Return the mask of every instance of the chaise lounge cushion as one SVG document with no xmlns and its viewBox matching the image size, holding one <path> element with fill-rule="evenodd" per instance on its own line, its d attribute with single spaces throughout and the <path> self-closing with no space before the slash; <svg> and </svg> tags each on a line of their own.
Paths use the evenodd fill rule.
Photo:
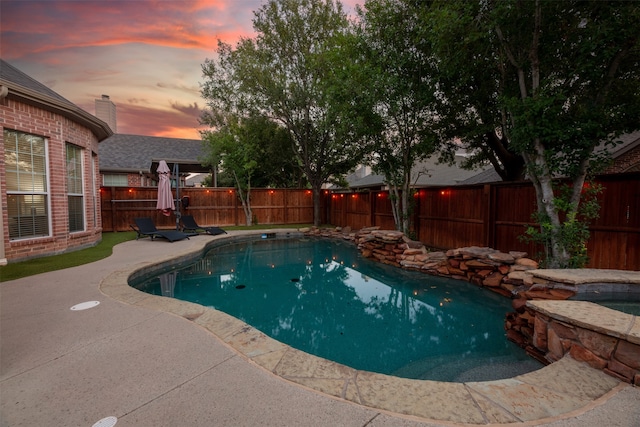
<svg viewBox="0 0 640 427">
<path fill-rule="evenodd" d="M 182 215 L 181 220 L 183 227 L 183 231 L 192 231 L 196 232 L 199 230 L 201 230 L 208 234 L 213 235 L 226 234 L 226 231 L 220 228 L 211 226 L 207 227 L 199 226 L 192 215 Z"/>
<path fill-rule="evenodd" d="M 184 239 L 189 239 L 189 234 L 176 230 L 161 230 L 157 229 L 152 219 L 148 217 L 134 218 L 136 226 L 130 226 L 138 233 L 136 239 L 137 240 L 141 237 L 150 237 L 153 241 L 155 237 L 162 237 L 172 242 Z"/>
</svg>

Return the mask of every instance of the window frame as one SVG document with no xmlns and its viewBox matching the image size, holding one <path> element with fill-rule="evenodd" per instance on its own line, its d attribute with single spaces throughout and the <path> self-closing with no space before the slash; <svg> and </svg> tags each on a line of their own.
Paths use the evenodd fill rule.
<svg viewBox="0 0 640 427">
<path fill-rule="evenodd" d="M 13 241 L 49 238 L 52 234 L 51 190 L 50 185 L 49 156 L 49 141 L 46 137 L 14 129 L 3 128 L 4 152 L 2 153 L 5 157 L 5 184 L 7 199 L 7 208 L 9 220 L 9 240 Z M 33 189 L 34 181 L 33 176 L 34 170 L 34 145 L 31 141 L 29 154 L 25 152 L 21 154 L 28 154 L 31 162 L 28 166 L 32 171 L 31 175 L 32 186 L 31 190 L 12 188 L 11 181 L 7 177 L 13 170 L 9 168 L 8 158 L 13 154 L 16 164 L 15 170 L 16 178 L 16 183 L 19 187 L 21 171 L 17 163 L 21 153 L 19 146 L 21 137 L 36 138 L 42 145 L 42 171 L 37 172 L 42 174 L 43 190 L 37 191 Z M 45 211 L 40 215 L 35 215 L 39 206 L 33 204 L 33 197 L 44 197 L 44 202 L 41 207 Z M 37 218 L 45 216 L 44 226 L 41 233 L 36 233 Z M 31 221 L 32 234 L 23 234 L 24 226 L 22 220 Z M 32 215 L 21 215 L 20 212 L 25 209 L 31 209 Z M 11 216 L 11 209 L 17 210 L 17 216 Z M 12 227 L 11 220 L 16 219 L 16 225 Z M 17 198 L 13 207 L 12 198 Z M 28 171 L 22 171 L 22 174 L 27 175 Z M 32 198 L 31 202 L 26 201 L 28 197 Z M 15 133 L 15 139 L 10 135 Z M 25 199 L 20 202 L 21 197 Z M 12 233 L 13 229 L 17 232 Z"/>
<path fill-rule="evenodd" d="M 103 173 L 102 176 L 102 186 L 107 187 L 127 187 L 129 186 L 128 179 L 128 174 L 118 173 Z M 111 179 L 114 177 L 124 177 L 125 184 L 116 183 L 116 185 L 112 182 L 108 184 L 106 182 L 107 178 Z"/>
<path fill-rule="evenodd" d="M 91 196 L 92 200 L 93 220 L 93 226 L 95 229 L 98 225 L 98 210 L 100 205 L 99 200 L 99 190 L 96 177 L 98 161 L 98 154 L 94 152 L 91 152 L 91 189 L 92 193 Z"/>
<path fill-rule="evenodd" d="M 68 222 L 67 222 L 69 233 L 73 233 L 86 231 L 86 208 L 85 204 L 86 200 L 84 192 L 85 190 L 84 175 L 84 154 L 85 150 L 81 147 L 66 141 L 65 146 L 66 189 L 67 199 Z M 70 164 L 70 151 L 74 154 L 72 163 Z M 72 169 L 70 165 L 73 165 Z M 79 206 L 76 206 L 79 202 Z"/>
</svg>

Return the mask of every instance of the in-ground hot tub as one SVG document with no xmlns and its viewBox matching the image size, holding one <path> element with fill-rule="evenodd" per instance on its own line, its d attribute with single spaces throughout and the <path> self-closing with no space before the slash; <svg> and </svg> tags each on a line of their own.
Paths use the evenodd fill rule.
<svg viewBox="0 0 640 427">
<path fill-rule="evenodd" d="M 640 384 L 640 316 L 624 312 L 590 301 L 590 299 L 597 300 L 602 296 L 624 302 L 633 308 L 637 307 L 636 299 L 640 292 L 640 272 L 616 270 L 578 269 L 565 270 L 538 270 L 531 272 L 537 280 L 545 282 L 544 286 L 548 288 L 564 289 L 576 293 L 572 300 L 531 300 L 526 303 L 527 313 L 531 318 L 529 324 L 533 326 L 531 345 L 544 354 L 548 361 L 556 361 L 568 354 L 576 360 L 583 361 L 594 367 L 622 380 L 636 385 Z"/>
</svg>

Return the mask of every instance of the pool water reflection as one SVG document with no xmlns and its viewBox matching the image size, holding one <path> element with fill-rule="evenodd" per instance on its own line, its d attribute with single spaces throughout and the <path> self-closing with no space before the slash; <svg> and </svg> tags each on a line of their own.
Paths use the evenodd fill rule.
<svg viewBox="0 0 640 427">
<path fill-rule="evenodd" d="M 193 302 L 225 312 L 249 324 L 275 339 L 303 351 L 359 369 L 404 377 L 448 381 L 488 380 L 508 377 L 542 367 L 504 337 L 504 316 L 512 308 L 508 299 L 464 282 L 399 269 L 364 259 L 352 244 L 336 240 L 306 239 L 270 239 L 238 242 L 213 248 L 194 264 L 131 285 L 146 292 Z"/>
</svg>

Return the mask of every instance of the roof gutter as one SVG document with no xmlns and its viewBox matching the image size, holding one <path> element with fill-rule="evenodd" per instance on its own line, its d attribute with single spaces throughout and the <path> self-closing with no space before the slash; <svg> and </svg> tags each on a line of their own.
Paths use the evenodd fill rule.
<svg viewBox="0 0 640 427">
<path fill-rule="evenodd" d="M 97 138 L 99 142 L 114 134 L 108 124 L 75 105 L 71 103 L 64 103 L 54 98 L 13 83 L 5 80 L 0 80 L 0 100 L 7 98 L 14 99 L 23 103 L 37 107 L 63 116 L 90 129 Z"/>
</svg>

